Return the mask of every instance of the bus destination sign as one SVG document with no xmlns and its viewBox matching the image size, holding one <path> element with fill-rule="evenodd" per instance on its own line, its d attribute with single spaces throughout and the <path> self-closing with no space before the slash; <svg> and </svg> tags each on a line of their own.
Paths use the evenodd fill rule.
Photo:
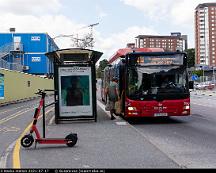
<svg viewBox="0 0 216 173">
<path fill-rule="evenodd" d="M 140 65 L 182 65 L 183 63 L 183 56 L 181 55 L 175 55 L 173 56 L 139 56 L 137 59 L 137 63 Z"/>
</svg>

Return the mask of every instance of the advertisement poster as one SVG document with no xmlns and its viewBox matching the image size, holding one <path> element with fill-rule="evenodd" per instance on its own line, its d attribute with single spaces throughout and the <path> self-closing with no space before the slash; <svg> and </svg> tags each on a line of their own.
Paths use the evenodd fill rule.
<svg viewBox="0 0 216 173">
<path fill-rule="evenodd" d="M 4 74 L 1 74 L 0 72 L 0 99 L 4 99 Z"/>
<path fill-rule="evenodd" d="M 59 103 L 60 117 L 84 116 L 91 116 L 93 115 L 92 100 L 91 71 L 91 67 L 59 67 Z"/>
</svg>

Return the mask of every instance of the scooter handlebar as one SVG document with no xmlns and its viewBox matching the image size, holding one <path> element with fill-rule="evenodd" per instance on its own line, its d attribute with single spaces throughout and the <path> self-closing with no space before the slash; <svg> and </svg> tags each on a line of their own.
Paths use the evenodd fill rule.
<svg viewBox="0 0 216 173">
<path fill-rule="evenodd" d="M 42 93 L 46 93 L 48 91 L 49 92 L 53 91 L 56 92 L 58 90 L 48 89 L 43 90 L 39 89 L 37 90 L 39 91 L 34 94 L 42 95 Z"/>
</svg>

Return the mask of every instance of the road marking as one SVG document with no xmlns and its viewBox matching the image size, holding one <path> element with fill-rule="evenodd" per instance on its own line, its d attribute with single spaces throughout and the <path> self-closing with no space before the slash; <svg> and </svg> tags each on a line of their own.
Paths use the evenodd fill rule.
<svg viewBox="0 0 216 173">
<path fill-rule="evenodd" d="M 1 112 L 1 114 L 3 114 L 17 109 L 25 107 L 27 108 L 28 107 L 33 107 L 31 106 L 35 107 L 37 105 L 35 104 L 30 104 L 32 105 L 27 105 L 26 107 L 26 105 L 18 107 L 11 109 Z"/>
<path fill-rule="evenodd" d="M 124 121 L 120 122 L 114 122 L 118 125 L 123 126 L 128 125 L 128 123 Z"/>
<path fill-rule="evenodd" d="M 132 128 L 133 129 L 150 143 L 156 148 L 163 153 L 171 160 L 175 163 L 180 167 L 182 168 L 186 168 L 185 166 L 180 164 L 176 161 L 175 160 L 173 157 L 166 153 L 162 150 L 155 144 L 154 143 L 151 139 L 148 138 L 145 134 L 129 123 L 128 124 L 125 120 L 125 123 L 123 122 L 116 122 L 116 124 L 119 123 L 117 124 L 121 123 L 119 124 L 124 124 L 127 123 L 128 127 Z M 107 114 L 108 115 L 110 116 L 111 115 L 107 112 L 109 111 L 105 111 L 105 107 L 101 102 L 97 101 L 97 103 Z M 119 119 L 121 118 L 119 117 L 118 117 Z"/>
<path fill-rule="evenodd" d="M 103 110 L 111 119 L 110 111 L 106 111 L 105 109 L 105 105 L 101 103 L 101 102 L 97 100 L 97 102 L 98 106 L 102 107 L 100 108 L 103 109 Z M 122 119 L 118 116 L 116 116 L 114 117 L 118 120 Z"/>
<path fill-rule="evenodd" d="M 19 111 L 19 112 L 6 117 L 0 120 L 0 125 L 6 122 L 19 116 L 33 109 L 31 108 L 29 108 L 23 111 Z"/>
<path fill-rule="evenodd" d="M 83 168 L 92 168 L 88 165 L 83 165 Z"/>
<path fill-rule="evenodd" d="M 48 124 L 49 125 L 51 125 L 54 120 L 55 116 L 53 116 L 50 120 Z"/>
<path fill-rule="evenodd" d="M 14 143 L 11 143 L 4 153 L 2 155 L 0 159 L 0 168 L 1 168 L 5 169 L 7 165 L 6 166 L 8 156 L 12 151 L 16 141 L 12 142 Z"/>
<path fill-rule="evenodd" d="M 13 152 L 13 158 L 12 156 L 13 160 L 13 169 L 19 169 L 21 168 L 20 159 L 20 150 L 21 146 L 20 141 L 23 136 L 29 131 L 32 125 L 33 120 L 26 128 L 20 136 L 16 141 L 15 146 Z M 46 114 L 47 114 L 55 108 L 52 108 L 45 113 Z M 39 120 L 42 116 L 42 115 L 38 118 Z"/>
<path fill-rule="evenodd" d="M 31 104 L 18 107 L 11 109 L 1 112 L 1 114 L 3 114 L 17 109 L 25 107 L 27 108 L 31 107 L 35 107 L 39 104 L 35 103 L 33 104 Z M 49 100 L 45 103 L 49 104 L 50 102 L 50 100 Z M 51 99 L 49 98 L 48 98 L 46 99 Z M 37 101 L 36 99 L 35 101 Z"/>
<path fill-rule="evenodd" d="M 127 127 L 131 127 L 133 129 L 144 138 L 156 148 L 169 158 L 171 160 L 181 168 L 188 168 L 186 166 L 179 163 L 178 164 L 178 160 L 177 162 L 174 157 L 176 157 L 171 155 L 171 154 L 165 152 L 161 149 L 160 149 L 158 145 L 157 147 L 157 143 L 156 145 L 152 140 L 153 139 L 150 139 L 141 131 L 129 123 L 129 126 Z"/>
<path fill-rule="evenodd" d="M 6 133 L 9 132 L 17 132 L 21 129 L 20 128 L 14 127 L 3 127 L 5 128 L 0 128 L 0 132 Z"/>
</svg>

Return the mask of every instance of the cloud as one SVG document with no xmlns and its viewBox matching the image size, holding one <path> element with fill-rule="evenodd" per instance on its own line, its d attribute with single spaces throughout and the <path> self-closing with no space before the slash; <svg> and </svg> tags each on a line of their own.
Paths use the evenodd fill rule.
<svg viewBox="0 0 216 173">
<path fill-rule="evenodd" d="M 24 15 L 17 15 L 10 13 L 5 13 L 3 16 L 2 14 L 0 19 L 1 27 L 1 32 L 9 32 L 9 28 L 14 27 L 16 28 L 16 32 L 25 33 L 23 32 L 32 33 L 47 33 L 52 37 L 54 37 L 62 34 L 67 35 L 71 35 L 72 33 L 76 37 L 79 32 L 80 37 L 81 36 L 87 31 L 85 30 L 80 29 L 85 25 L 83 24 L 74 22 L 74 21 L 67 17 L 63 15 L 46 15 L 42 16 Z M 69 38 L 56 38 L 55 40 L 58 45 L 62 48 L 66 47 L 70 47 L 70 46 L 72 42 Z"/>
<path fill-rule="evenodd" d="M 114 33 L 107 37 L 108 36 L 103 36 L 99 34 L 101 33 L 95 33 L 95 49 L 97 49 L 99 51 L 105 52 L 103 58 L 109 59 L 117 50 L 121 48 L 125 48 L 127 43 L 135 43 L 135 37 L 139 35 L 140 33 L 151 34 L 157 35 L 158 33 L 152 29 L 150 28 L 144 27 L 140 27 L 134 26 L 126 29 L 120 33 Z"/>
<path fill-rule="evenodd" d="M 98 14 L 98 16 L 100 20 L 103 19 L 103 18 L 108 16 L 108 14 L 103 10 L 101 6 L 97 5 L 96 6 L 96 10 Z"/>
<path fill-rule="evenodd" d="M 59 0 L 51 0 L 47 1 L 41 0 L 33 0 L 29 1 L 23 0 L 0 0 L 0 14 L 1 16 L 0 21 L 1 25 L 0 28 L 1 32 L 9 32 L 9 28 L 14 27 L 16 28 L 16 32 L 25 33 L 25 32 L 30 33 L 48 33 L 52 37 L 54 37 L 62 34 L 67 35 L 72 35 L 72 34 L 76 37 L 81 38 L 87 33 L 89 33 L 89 28 L 83 27 L 88 25 L 86 24 L 80 23 L 60 13 L 62 5 Z M 95 40 L 94 49 L 103 52 L 104 54 L 103 58 L 109 58 L 115 52 L 120 48 L 124 48 L 128 42 L 135 42 L 135 37 L 140 34 L 157 34 L 157 32 L 153 29 L 145 27 L 138 27 L 134 26 L 128 28 L 121 32 L 117 33 L 113 33 L 109 35 L 103 35 L 98 31 L 94 27 L 94 36 Z M 63 37 L 59 37 L 54 40 L 61 49 L 66 48 L 72 47 L 73 42 L 70 37 L 65 38 Z M 97 11 L 100 18 L 106 17 L 108 14 L 101 8 L 96 6 Z"/>
<path fill-rule="evenodd" d="M 179 0 L 174 0 L 176 1 L 170 0 L 159 0 L 161 1 L 155 0 L 119 0 L 121 1 L 125 4 L 131 6 L 132 6 L 138 9 L 139 10 L 144 11 L 142 12 L 150 18 L 153 19 L 158 18 L 162 19 L 168 16 L 168 13 L 167 13 L 170 9 L 171 6 Z"/>
<path fill-rule="evenodd" d="M 6 11 L 6 13 L 10 13 L 22 15 L 28 15 L 32 14 L 34 15 L 41 16 L 45 14 L 52 13 L 58 13 L 60 10 L 62 6 L 60 2 L 60 0 L 0 0 L 0 10 L 1 8 L 0 14 L 2 13 L 3 15 Z"/>
<path fill-rule="evenodd" d="M 174 0 L 176 1 L 170 0 L 159 0 L 161 1 L 155 0 L 119 0 L 121 1 L 125 4 L 137 8 L 137 9 L 142 11 L 145 15 L 151 19 L 156 19 L 165 20 L 174 24 L 179 25 L 185 25 L 185 27 L 190 27 L 194 20 L 194 11 L 197 5 L 201 3 L 206 3 L 206 0 Z M 215 2 L 215 0 L 210 0 L 207 2 Z"/>
</svg>

